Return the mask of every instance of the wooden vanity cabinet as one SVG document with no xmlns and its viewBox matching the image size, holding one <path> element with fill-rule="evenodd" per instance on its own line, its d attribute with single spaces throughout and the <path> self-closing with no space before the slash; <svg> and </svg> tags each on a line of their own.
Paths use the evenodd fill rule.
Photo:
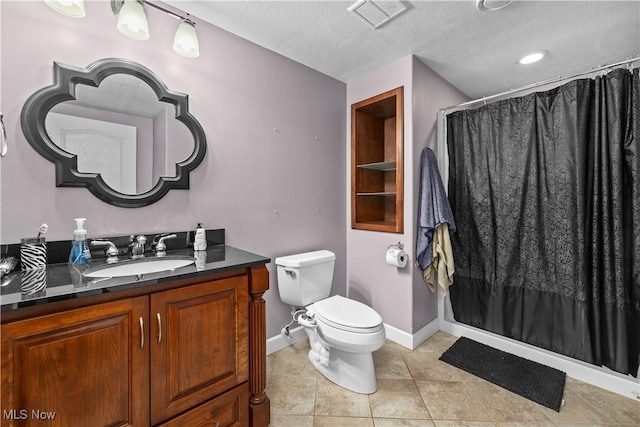
<svg viewBox="0 0 640 427">
<path fill-rule="evenodd" d="M 199 425 L 240 426 L 267 426 L 269 422 L 269 401 L 266 395 L 265 346 L 251 343 L 264 341 L 264 302 L 261 297 L 268 286 L 268 272 L 263 267 L 247 269 L 249 273 L 174 288 L 2 324 L 2 426 L 26 426 L 42 424 L 31 411 L 54 413 L 54 418 L 46 422 L 46 426 L 195 426 Z"/>
<path fill-rule="evenodd" d="M 149 364 L 148 335 L 144 326 L 148 313 L 148 297 L 137 297 L 68 311 L 2 325 L 2 421 L 1 426 L 21 426 L 44 425 L 55 427 L 84 426 L 149 426 L 148 402 L 149 396 Z M 48 419 L 39 421 L 40 414 Z"/>
</svg>

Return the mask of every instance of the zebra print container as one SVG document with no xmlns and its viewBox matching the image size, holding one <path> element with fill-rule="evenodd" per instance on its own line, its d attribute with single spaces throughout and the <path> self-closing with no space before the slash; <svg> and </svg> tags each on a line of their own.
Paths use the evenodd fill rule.
<svg viewBox="0 0 640 427">
<path fill-rule="evenodd" d="M 34 298 L 34 297 L 43 295 L 46 291 L 47 283 L 46 268 L 41 268 L 39 269 L 33 269 L 25 271 L 22 274 L 21 290 L 23 299 Z"/>
<path fill-rule="evenodd" d="M 35 238 L 37 237 L 21 238 L 20 248 L 21 270 L 29 270 L 42 269 L 46 268 L 47 260 L 47 250 L 45 237 Z"/>
</svg>

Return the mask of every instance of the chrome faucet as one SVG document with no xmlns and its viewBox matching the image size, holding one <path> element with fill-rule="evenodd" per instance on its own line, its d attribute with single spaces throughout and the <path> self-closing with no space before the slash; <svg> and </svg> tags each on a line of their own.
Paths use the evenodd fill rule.
<svg viewBox="0 0 640 427">
<path fill-rule="evenodd" d="M 119 252 L 117 248 L 114 243 L 106 239 L 93 239 L 91 242 L 91 246 L 95 246 L 99 247 L 102 246 L 106 246 L 105 252 L 106 258 L 107 263 L 113 263 L 118 261 Z"/>
<path fill-rule="evenodd" d="M 152 242 L 152 247 L 155 251 L 157 256 L 162 256 L 166 255 L 166 245 L 164 241 L 168 239 L 172 239 L 178 236 L 175 234 L 171 234 L 166 233 L 160 234 L 155 236 Z"/>
<path fill-rule="evenodd" d="M 132 259 L 144 258 L 145 244 L 147 239 L 146 236 L 142 235 L 137 236 L 131 235 L 129 239 L 131 243 L 128 248 Z"/>
</svg>

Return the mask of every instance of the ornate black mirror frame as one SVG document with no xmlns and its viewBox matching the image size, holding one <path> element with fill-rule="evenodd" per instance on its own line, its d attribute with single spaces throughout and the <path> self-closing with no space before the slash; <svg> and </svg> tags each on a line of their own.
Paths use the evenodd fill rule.
<svg viewBox="0 0 640 427">
<path fill-rule="evenodd" d="M 146 206 L 158 201 L 171 189 L 189 189 L 189 173 L 201 163 L 206 153 L 206 139 L 204 131 L 200 124 L 188 110 L 188 95 L 170 91 L 160 79 L 149 69 L 135 62 L 124 59 L 109 58 L 99 60 L 91 64 L 85 69 L 54 62 L 54 84 L 40 89 L 28 98 L 23 107 L 21 115 L 21 128 L 28 142 L 41 155 L 55 164 L 56 187 L 86 187 L 90 192 L 103 201 L 116 206 L 132 208 Z M 78 172 L 77 156 L 62 149 L 52 141 L 45 128 L 45 119 L 49 111 L 59 103 L 75 99 L 76 85 L 81 84 L 98 87 L 103 79 L 114 74 L 128 74 L 140 79 L 150 86 L 157 96 L 159 101 L 174 104 L 176 111 L 175 118 L 185 124 L 194 138 L 194 149 L 191 155 L 185 160 L 176 164 L 176 175 L 172 177 L 160 177 L 157 183 L 148 191 L 138 194 L 123 194 L 109 187 L 98 173 Z"/>
</svg>

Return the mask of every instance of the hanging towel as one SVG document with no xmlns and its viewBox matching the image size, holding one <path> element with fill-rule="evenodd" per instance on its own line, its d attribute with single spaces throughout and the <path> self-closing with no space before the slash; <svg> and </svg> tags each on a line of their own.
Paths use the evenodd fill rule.
<svg viewBox="0 0 640 427">
<path fill-rule="evenodd" d="M 440 293 L 442 296 L 446 295 L 448 288 L 453 282 L 453 276 L 455 269 L 449 232 L 447 223 L 441 223 L 436 229 L 433 235 L 432 250 L 432 262 L 423 272 L 423 279 L 431 291 L 435 292 L 439 283 Z"/>
<path fill-rule="evenodd" d="M 436 156 L 431 149 L 425 148 L 422 152 L 420 166 L 420 184 L 418 210 L 418 228 L 416 246 L 416 263 L 423 272 L 435 262 L 439 264 L 434 266 L 436 272 L 441 268 L 452 268 L 445 276 L 451 278 L 453 274 L 453 255 L 450 242 L 449 232 L 455 232 L 456 227 L 451 209 L 438 169 Z M 437 236 L 441 247 L 436 249 L 436 255 L 440 249 L 443 255 L 434 256 L 434 234 L 441 224 L 446 224 L 448 227 L 441 227 L 441 231 Z M 448 284 L 443 284 L 445 293 L 450 280 Z"/>
</svg>

